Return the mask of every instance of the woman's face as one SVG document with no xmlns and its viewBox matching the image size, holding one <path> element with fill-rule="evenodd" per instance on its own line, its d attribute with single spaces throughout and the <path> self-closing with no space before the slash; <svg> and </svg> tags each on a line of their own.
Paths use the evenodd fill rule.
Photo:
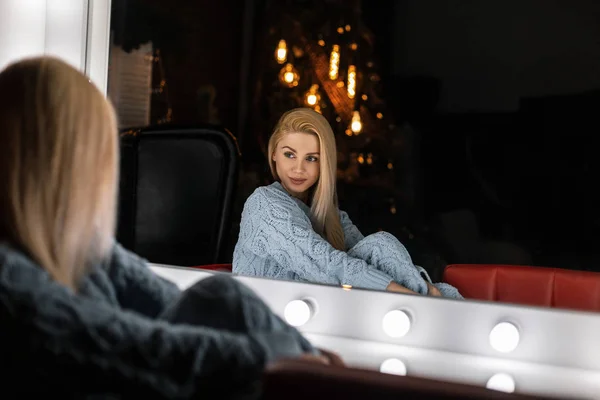
<svg viewBox="0 0 600 400">
<path fill-rule="evenodd" d="M 315 134 L 301 133 L 291 133 L 284 136 L 278 143 L 272 158 L 275 163 L 277 175 L 279 176 L 282 186 L 293 196 L 305 201 L 308 193 L 307 192 L 318 180 L 320 172 L 320 147 L 318 138 Z"/>
</svg>

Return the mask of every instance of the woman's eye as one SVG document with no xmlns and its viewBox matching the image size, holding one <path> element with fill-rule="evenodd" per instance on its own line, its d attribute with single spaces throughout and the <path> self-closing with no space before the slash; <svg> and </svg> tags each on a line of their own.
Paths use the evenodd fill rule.
<svg viewBox="0 0 600 400">
<path fill-rule="evenodd" d="M 293 153 L 289 152 L 285 152 L 284 155 L 287 158 L 294 158 L 295 155 Z"/>
<path fill-rule="evenodd" d="M 309 156 L 308 158 L 307 156 L 307 161 L 312 162 L 317 162 L 318 160 L 318 158 L 314 156 Z"/>
</svg>

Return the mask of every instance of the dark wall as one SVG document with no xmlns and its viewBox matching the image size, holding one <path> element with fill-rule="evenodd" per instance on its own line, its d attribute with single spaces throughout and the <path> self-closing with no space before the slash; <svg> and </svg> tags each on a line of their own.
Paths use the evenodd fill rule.
<svg viewBox="0 0 600 400">
<path fill-rule="evenodd" d="M 495 111 L 512 111 L 517 109 L 520 97 L 533 97 L 558 94 L 577 93 L 600 88 L 600 2 L 596 0 L 579 0 L 575 1 L 553 0 L 403 0 L 396 2 L 394 42 L 394 71 L 401 75 L 427 75 L 441 80 L 441 95 L 438 110 L 446 112 Z"/>
</svg>

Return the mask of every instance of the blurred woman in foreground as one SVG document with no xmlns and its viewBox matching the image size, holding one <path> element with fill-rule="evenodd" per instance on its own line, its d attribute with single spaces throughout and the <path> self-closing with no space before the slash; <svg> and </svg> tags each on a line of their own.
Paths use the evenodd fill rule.
<svg viewBox="0 0 600 400">
<path fill-rule="evenodd" d="M 213 277 L 201 281 L 183 293 L 172 284 L 154 275 L 143 260 L 114 243 L 114 233 L 118 176 L 118 135 L 113 108 L 98 89 L 81 73 L 60 60 L 41 56 L 9 65 L 0 75 L 0 185 L 5 193 L 0 200 L 0 358 L 9 374 L 3 376 L 3 393 L 28 393 L 61 394 L 68 397 L 116 395 L 141 397 L 188 398 L 204 394 L 226 398 L 236 395 L 257 396 L 262 371 L 268 362 L 281 358 L 298 358 L 325 363 L 336 361 L 317 350 L 294 329 L 277 317 L 250 290 L 228 277 Z"/>
</svg>

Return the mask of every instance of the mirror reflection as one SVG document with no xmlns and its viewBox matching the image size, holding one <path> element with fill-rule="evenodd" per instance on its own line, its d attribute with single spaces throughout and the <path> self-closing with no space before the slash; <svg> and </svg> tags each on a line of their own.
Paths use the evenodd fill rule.
<svg viewBox="0 0 600 400">
<path fill-rule="evenodd" d="M 598 120 L 592 116 L 600 94 L 596 17 L 600 14 L 600 6 L 590 0 L 567 6 L 557 1 L 439 3 L 431 1 L 330 1 L 244 2 L 226 0 L 218 3 L 179 1 L 170 2 L 127 0 L 113 3 L 108 94 L 120 115 L 122 155 L 118 237 L 123 245 L 154 262 L 229 270 L 239 274 L 350 287 L 593 311 L 600 311 L 597 237 L 598 225 L 596 195 L 590 191 L 599 173 L 594 152 Z"/>
</svg>

